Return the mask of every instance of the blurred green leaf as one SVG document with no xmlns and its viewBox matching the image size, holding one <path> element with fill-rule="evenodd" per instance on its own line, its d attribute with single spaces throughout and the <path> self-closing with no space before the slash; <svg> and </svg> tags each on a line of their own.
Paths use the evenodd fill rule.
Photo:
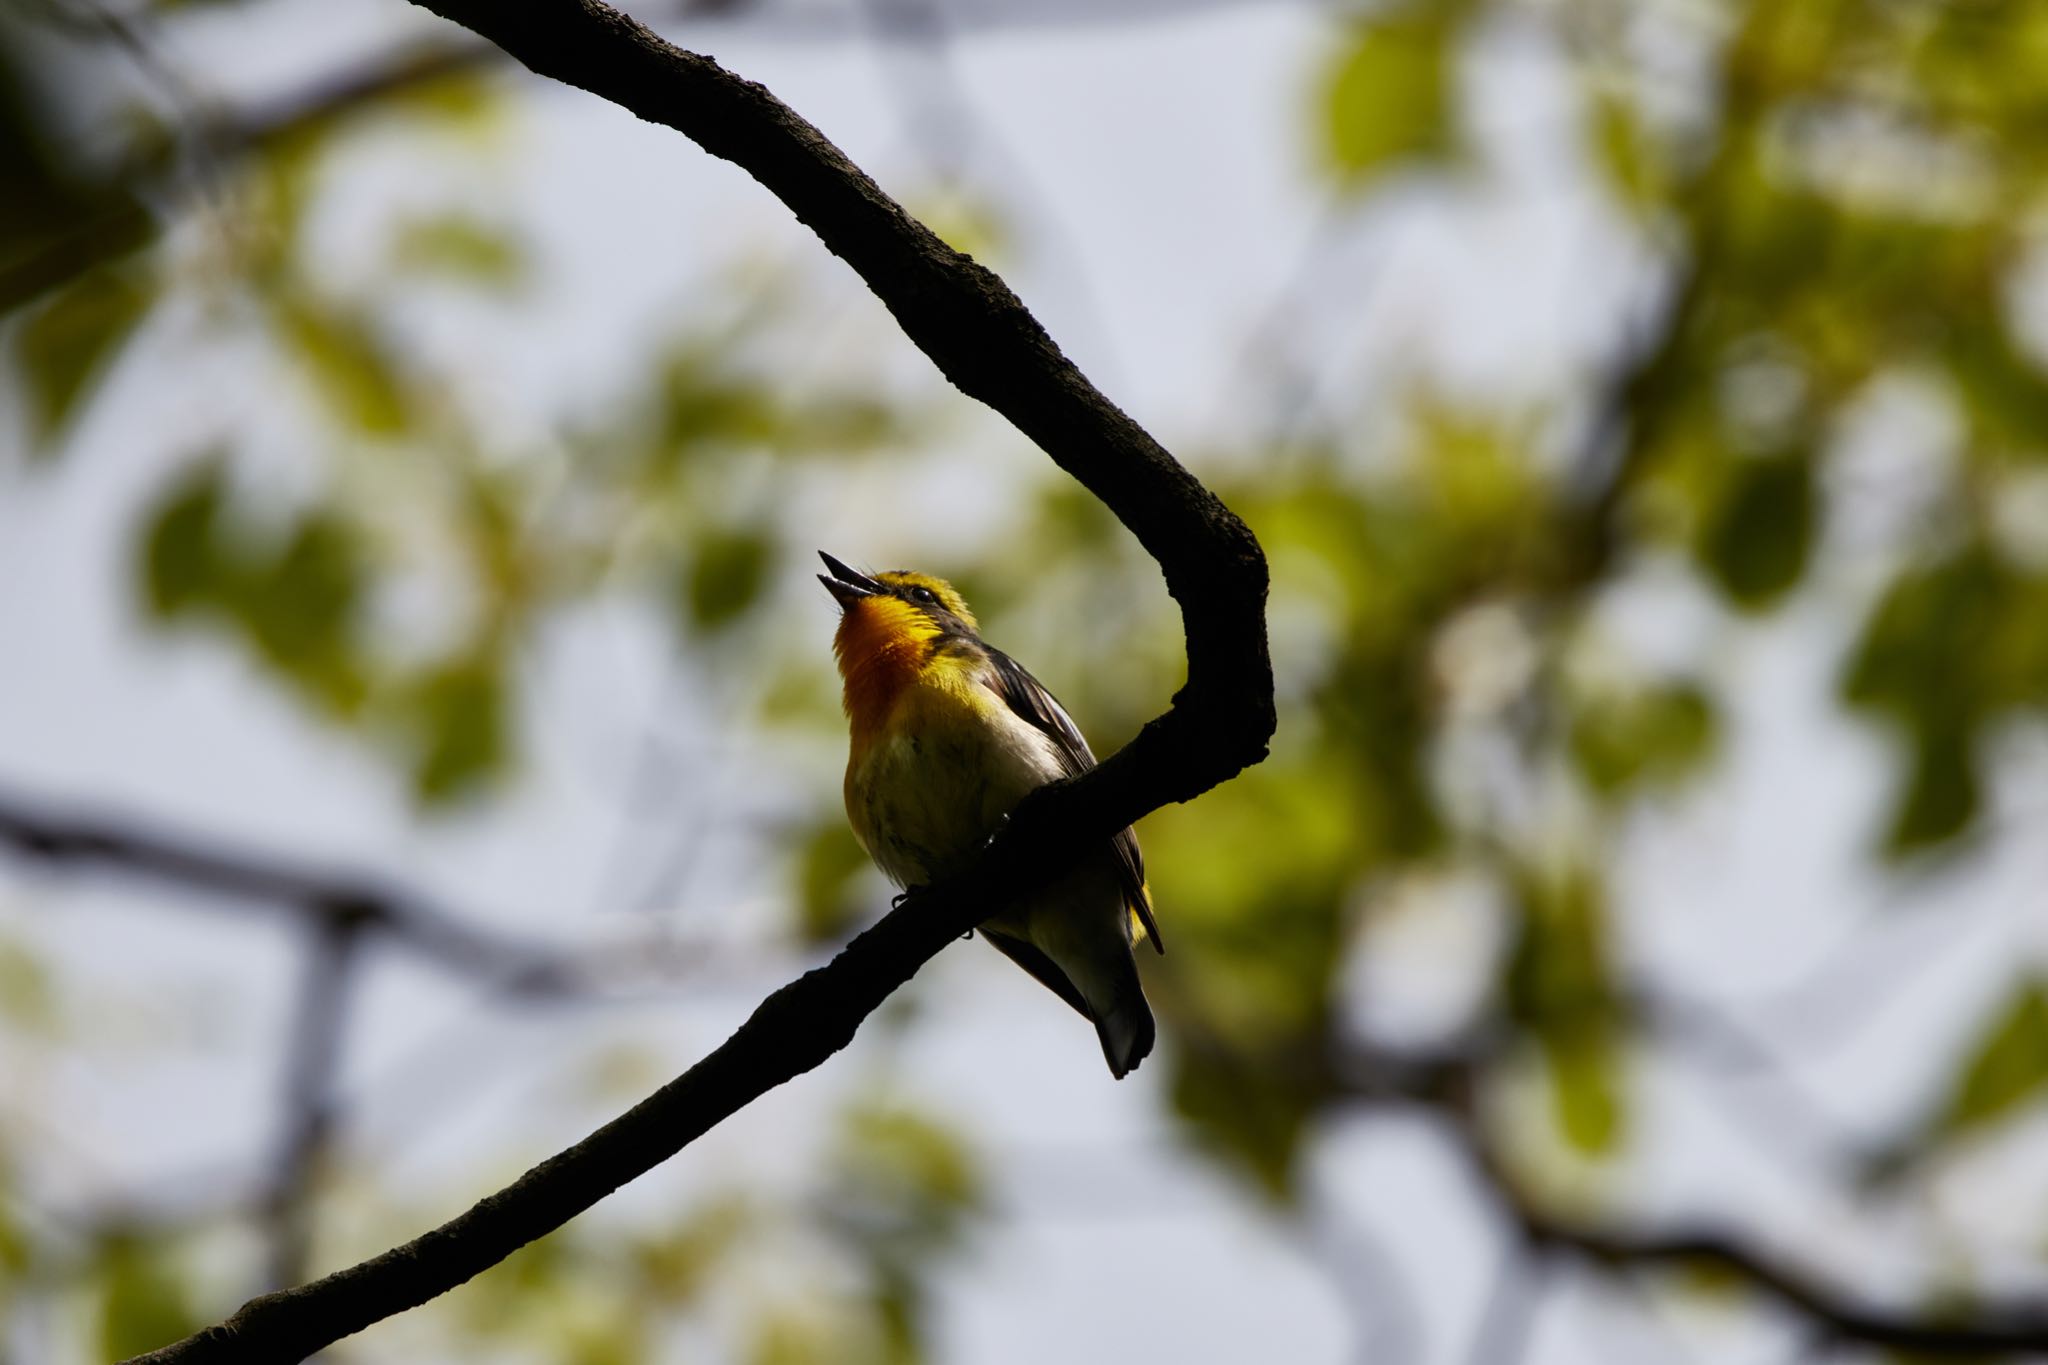
<svg viewBox="0 0 2048 1365">
<path fill-rule="evenodd" d="M 936 197 L 912 201 L 908 206 L 913 215 L 951 248 L 986 263 L 998 258 L 1010 243 L 1010 228 L 999 205 L 985 198 L 960 191 L 956 188 Z"/>
<path fill-rule="evenodd" d="M 2036 451 L 2048 446 L 2048 376 L 2032 358 L 2023 353 L 1998 310 L 1988 309 L 1958 316 L 1947 332 L 1939 353 L 1964 396 L 1964 412 L 1986 437 L 2004 447 Z"/>
<path fill-rule="evenodd" d="M 274 667 L 300 684 L 307 694 L 339 713 L 350 710 L 361 703 L 367 685 L 356 652 L 356 639 L 366 584 L 363 556 L 351 525 L 318 508 L 304 516 L 273 557 L 250 564 L 232 608 L 246 623 L 259 650 Z"/>
<path fill-rule="evenodd" d="M 1915 730 L 1908 779 L 1885 838 L 1887 852 L 1904 854 L 1941 844 L 1958 836 L 1971 826 L 1982 805 L 1974 727 L 1961 716 L 1928 716 L 1927 723 Z"/>
<path fill-rule="evenodd" d="M 2048 982 L 2032 978 L 2021 983 L 2011 996 L 1989 1015 L 1961 1070 L 1958 1082 L 1936 1125 L 1935 1135 L 1945 1137 L 1970 1131 L 2005 1118 L 2023 1105 L 2038 1099 L 2048 1087 Z"/>
<path fill-rule="evenodd" d="M 39 444 L 49 442 L 67 423 L 151 307 L 156 291 L 133 270 L 104 268 L 90 272 L 49 298 L 28 317 L 14 337 L 14 361 L 27 386 L 33 437 Z"/>
<path fill-rule="evenodd" d="M 1333 1089 L 1319 1064 L 1322 1048 L 1321 1034 L 1275 1038 L 1257 1050 L 1224 1046 L 1184 1031 L 1172 1078 L 1171 1103 L 1207 1147 L 1253 1178 L 1263 1193 L 1284 1204 L 1295 1196 L 1295 1158 L 1315 1116 L 1333 1099 Z"/>
<path fill-rule="evenodd" d="M 0 1018 L 19 1032 L 48 1034 L 57 1021 L 56 995 L 49 971 L 39 956 L 27 944 L 0 935 Z"/>
<path fill-rule="evenodd" d="M 1624 1132 L 1620 1036 L 1624 1020 L 1609 961 L 1607 906 L 1593 870 L 1576 866 L 1552 872 L 1526 872 L 1519 881 L 1521 931 L 1506 964 L 1505 993 L 1510 1014 L 1535 1034 L 1545 1057 L 1559 1127 L 1570 1143 L 1588 1157 L 1611 1155 Z"/>
<path fill-rule="evenodd" d="M 1690 775 L 1712 751 L 1717 727 L 1711 700 L 1695 684 L 1681 683 L 1585 701 L 1573 719 L 1568 749 L 1581 773 L 1595 790 L 1612 799 L 1643 786 L 1670 784 Z"/>
<path fill-rule="evenodd" d="M 352 525 L 318 506 L 304 514 L 281 540 L 270 546 L 234 524 L 229 514 L 224 466 L 217 456 L 201 460 L 162 497 L 145 525 L 144 590 L 151 612 L 162 620 L 204 609 L 236 629 L 276 673 L 333 714 L 347 714 L 362 703 L 368 688 L 365 664 L 360 657 L 360 621 L 370 570 Z"/>
<path fill-rule="evenodd" d="M 962 1138 L 939 1121 L 899 1105 L 860 1104 L 845 1114 L 834 1160 L 834 1202 L 862 1224 L 865 1238 L 886 1237 L 897 1250 L 931 1250 L 951 1243 L 964 1226 L 966 1217 L 982 1204 L 984 1184 L 982 1173 Z"/>
<path fill-rule="evenodd" d="M 1765 607 L 1795 586 L 1805 569 L 1815 531 L 1816 515 L 1812 463 L 1805 451 L 1775 456 L 1735 461 L 1718 500 L 1703 523 L 1696 553 L 1712 579 L 1735 604 L 1748 610 Z"/>
<path fill-rule="evenodd" d="M 682 597 L 688 620 L 701 631 L 714 632 L 738 622 L 757 604 L 767 584 L 777 548 L 768 536 L 758 529 L 712 530 L 701 534 L 691 554 L 683 581 Z"/>
<path fill-rule="evenodd" d="M 393 260 L 400 267 L 451 277 L 496 290 L 508 290 L 524 282 L 529 265 L 519 242 L 510 230 L 460 213 L 411 220 L 400 227 L 394 244 Z"/>
<path fill-rule="evenodd" d="M 728 375 L 717 358 L 686 347 L 665 367 L 661 388 L 660 417 L 657 445 L 672 461 L 697 453 L 755 445 L 772 445 L 782 428 L 778 399 L 764 386 Z"/>
<path fill-rule="evenodd" d="M 204 1322 L 195 1314 L 186 1277 L 168 1247 L 124 1235 L 104 1242 L 96 1255 L 99 1295 L 97 1359 L 124 1360 L 171 1343 L 198 1329 Z"/>
<path fill-rule="evenodd" d="M 846 1340 L 846 1324 L 832 1314 L 790 1306 L 778 1306 L 763 1314 L 754 1326 L 746 1357 L 747 1365 L 830 1365 L 843 1361 L 863 1361 L 870 1355 Z"/>
<path fill-rule="evenodd" d="M 281 334 L 303 360 L 316 389 L 339 416 L 369 436 L 393 437 L 403 434 L 413 422 L 411 389 L 398 362 L 364 316 L 317 300 L 302 290 L 282 290 L 273 297 Z"/>
<path fill-rule="evenodd" d="M 447 803 L 470 794 L 503 771 L 510 757 L 504 661 L 486 652 L 475 652 L 450 662 L 427 675 L 415 689 L 412 710 L 421 739 L 412 770 L 416 795 L 431 804 Z"/>
<path fill-rule="evenodd" d="M 1354 191 L 1364 189 L 1400 163 L 1442 160 L 1455 150 L 1450 91 L 1452 27 L 1442 6 L 1416 7 L 1358 24 L 1325 83 L 1325 148 L 1342 181 Z"/>
<path fill-rule="evenodd" d="M 1555 1115 L 1561 1131 L 1572 1148 L 1589 1157 L 1611 1155 L 1623 1134 L 1620 1055 L 1613 1034 L 1599 1030 L 1573 1031 L 1553 1033 L 1542 1038 L 1543 1054 L 1547 1063 Z"/>
<path fill-rule="evenodd" d="M 217 546 L 225 492 L 223 464 L 217 455 L 195 461 L 188 472 L 168 490 L 145 521 L 142 537 L 145 599 L 153 615 L 161 619 L 175 616 L 217 595 L 224 572 Z"/>
<path fill-rule="evenodd" d="M 835 813 L 822 820 L 801 846 L 796 857 L 799 928 L 806 942 L 821 943 L 840 940 L 863 915 L 866 909 L 853 894 L 870 862 L 844 819 Z"/>
<path fill-rule="evenodd" d="M 1980 807 L 1979 748 L 1983 731 L 1995 718 L 2018 708 L 2048 706 L 2048 633 L 2039 628 L 2048 611 L 2048 582 L 2016 572 L 1981 542 L 1974 542 L 1930 564 L 1907 566 L 1881 597 L 1866 624 L 1843 677 L 1842 694 L 1851 705 L 1886 716 L 1903 727 L 1910 745 L 1910 776 L 1887 831 L 1886 848 L 1895 855 L 1913 852 L 1954 838 L 1969 830 Z"/>
<path fill-rule="evenodd" d="M 656 1301 L 668 1307 L 686 1306 L 699 1299 L 716 1268 L 757 1220 L 752 1204 L 734 1194 L 718 1197 L 662 1233 L 633 1244 L 633 1257 L 639 1280 Z"/>
<path fill-rule="evenodd" d="M 1588 101 L 1590 117 L 1589 140 L 1600 164 L 1622 205 L 1640 215 L 1662 204 L 1665 176 L 1658 150 L 1634 105 L 1612 92 L 1592 92 Z"/>
</svg>

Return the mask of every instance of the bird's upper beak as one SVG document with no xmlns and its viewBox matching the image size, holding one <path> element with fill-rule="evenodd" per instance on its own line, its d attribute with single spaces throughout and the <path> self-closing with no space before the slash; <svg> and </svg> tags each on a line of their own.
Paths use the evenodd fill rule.
<svg viewBox="0 0 2048 1365">
<path fill-rule="evenodd" d="M 819 580 L 844 609 L 850 607 L 862 599 L 880 594 L 884 591 L 881 585 L 832 556 L 821 551 L 820 556 L 832 575 L 818 575 Z"/>
</svg>

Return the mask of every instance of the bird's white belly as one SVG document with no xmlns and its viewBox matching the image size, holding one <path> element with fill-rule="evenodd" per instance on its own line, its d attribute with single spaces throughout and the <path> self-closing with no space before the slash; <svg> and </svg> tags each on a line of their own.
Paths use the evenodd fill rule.
<svg viewBox="0 0 2048 1365">
<path fill-rule="evenodd" d="M 1018 802 L 1030 792 L 1063 774 L 1057 751 L 1047 736 L 1004 710 L 971 711 L 963 705 L 958 708 L 915 708 L 862 755 L 849 772 L 847 796 L 853 823 L 879 868 L 899 886 L 923 885 L 944 876 L 979 849 Z"/>
</svg>

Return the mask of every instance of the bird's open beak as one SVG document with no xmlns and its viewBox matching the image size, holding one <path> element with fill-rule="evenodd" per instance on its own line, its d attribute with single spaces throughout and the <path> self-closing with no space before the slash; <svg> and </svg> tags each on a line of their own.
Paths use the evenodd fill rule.
<svg viewBox="0 0 2048 1365">
<path fill-rule="evenodd" d="M 820 557 L 831 572 L 831 576 L 818 575 L 819 580 L 844 609 L 850 607 L 862 599 L 880 594 L 884 591 L 881 585 L 827 553 L 820 552 Z"/>
</svg>

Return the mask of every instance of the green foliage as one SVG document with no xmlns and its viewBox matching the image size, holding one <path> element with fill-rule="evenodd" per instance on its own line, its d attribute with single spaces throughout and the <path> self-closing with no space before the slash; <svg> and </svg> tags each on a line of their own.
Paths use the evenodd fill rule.
<svg viewBox="0 0 2048 1365">
<path fill-rule="evenodd" d="M 795 860 L 797 927 L 806 942 L 821 943 L 841 940 L 858 920 L 873 910 L 856 895 L 870 866 L 867 854 L 853 836 L 842 814 L 835 809 L 824 817 L 803 842 Z"/>
<path fill-rule="evenodd" d="M 1811 459 L 1804 452 L 1794 452 L 1777 456 L 1739 460 L 1728 470 L 1719 499 L 1705 514 L 1696 551 L 1703 568 L 1732 603 L 1746 609 L 1762 608 L 1785 596 L 1803 577 L 1815 531 L 1816 512 Z"/>
<path fill-rule="evenodd" d="M 404 365 L 366 317 L 293 288 L 274 299 L 277 324 L 283 339 L 302 361 L 304 372 L 337 416 L 367 436 L 390 438 L 404 434 L 414 421 L 414 402 L 404 375 Z"/>
<path fill-rule="evenodd" d="M 510 754 L 507 684 L 503 660 L 487 649 L 454 658 L 424 675 L 410 691 L 408 713 L 420 732 L 413 769 L 414 790 L 426 802 L 445 802 L 467 795 L 504 769 Z"/>
<path fill-rule="evenodd" d="M 223 593 L 226 567 L 218 562 L 216 544 L 224 494 L 223 472 L 218 458 L 199 459 L 160 499 L 143 535 L 143 590 L 150 611 L 164 619 L 198 607 Z"/>
<path fill-rule="evenodd" d="M 55 1027 L 57 1019 L 56 988 L 48 968 L 40 956 L 26 944 L 0 935 L 0 1020 L 19 1033 L 47 1033 Z M 0 1249 L 0 1260 L 4 1260 L 5 1252 Z"/>
<path fill-rule="evenodd" d="M 1454 13 L 1445 5 L 1414 4 L 1357 24 L 1324 81 L 1324 149 L 1342 181 L 1353 191 L 1363 191 L 1399 165 L 1441 161 L 1455 150 L 1452 91 Z"/>
<path fill-rule="evenodd" d="M 1980 750 L 1990 724 L 2019 710 L 2048 705 L 2048 637 L 2038 627 L 2048 606 L 2048 582 L 2007 565 L 1986 543 L 1972 542 L 1925 565 L 1910 567 L 1895 580 L 1873 610 L 1843 677 L 1843 695 L 1851 705 L 1885 717 L 1906 731 L 1911 753 L 1909 776 L 1886 835 L 1886 849 L 1902 855 L 1956 837 L 1970 826 L 1981 804 Z"/>
<path fill-rule="evenodd" d="M 978 1163 L 956 1134 L 934 1119 L 905 1107 L 890 1105 L 856 1105 L 844 1117 L 823 1194 L 834 1226 L 874 1257 L 899 1262 L 948 1250 L 957 1244 L 983 1202 L 984 1181 Z"/>
<path fill-rule="evenodd" d="M 1535 1035 L 1547 1063 L 1555 1116 L 1563 1134 L 1572 1145 L 1587 1156 L 1611 1155 L 1624 1133 L 1621 1031 L 1624 1025 L 1608 951 L 1608 911 L 1601 889 L 1589 870 L 1575 865 L 1554 874 L 1525 873 L 1520 882 L 1521 929 L 1508 963 L 1505 985 L 1508 1012 Z"/>
<path fill-rule="evenodd" d="M 97 1360 L 124 1360 L 184 1337 L 203 1324 L 193 1306 L 190 1288 L 173 1248 L 141 1237 L 121 1235 L 108 1239 L 95 1258 L 97 1266 Z"/>
<path fill-rule="evenodd" d="M 1680 683 L 1588 699 L 1574 716 L 1569 739 L 1570 753 L 1579 772 L 1595 790 L 1608 799 L 1622 798 L 1646 787 L 1665 786 L 1692 776 L 1712 752 L 1716 736 L 1716 717 L 1710 698 L 1695 684 Z"/>
<path fill-rule="evenodd" d="M 38 443 L 47 443 L 60 433 L 149 310 L 156 296 L 153 284 L 133 269 L 109 267 L 89 272 L 36 307 L 21 324 L 13 339 L 13 361 L 27 386 L 32 433 Z"/>
<path fill-rule="evenodd" d="M 170 621 L 187 614 L 204 614 L 240 630 L 273 671 L 331 714 L 346 714 L 361 703 L 366 688 L 359 636 L 367 581 L 364 555 L 353 527 L 319 506 L 306 511 L 282 534 L 265 534 L 230 517 L 225 469 L 218 457 L 200 460 L 162 496 L 146 523 L 142 569 L 144 598 L 159 620 Z"/>
<path fill-rule="evenodd" d="M 1977 1039 L 1967 1051 L 1954 1091 L 1943 1108 L 1933 1131 L 1937 1138 L 1952 1137 L 1997 1122 L 2048 1091 L 2048 984 L 2036 978 L 2022 981 L 2010 996 L 1988 1015 Z"/>
<path fill-rule="evenodd" d="M 525 283 L 530 267 L 517 237 L 509 230 L 462 213 L 448 213 L 411 220 L 401 225 L 394 241 L 393 260 L 400 267 L 466 282 L 491 290 L 506 291 Z"/>
<path fill-rule="evenodd" d="M 1641 111 L 1623 93 L 1596 89 L 1588 92 L 1589 125 L 1586 136 L 1619 201 L 1634 214 L 1647 215 L 1664 206 L 1664 197 L 1668 191 L 1668 168 L 1664 166 L 1660 148 L 1642 120 Z"/>
<path fill-rule="evenodd" d="M 1257 1048 L 1215 1046 L 1191 1030 L 1182 1037 L 1183 1052 L 1177 1056 L 1170 1089 L 1174 1109 L 1191 1127 L 1196 1137 L 1278 1202 L 1291 1199 L 1295 1193 L 1296 1159 L 1319 1110 L 1334 1099 L 1334 1089 L 1311 1061 L 1320 1039 L 1302 1035 L 1274 1037 Z"/>
<path fill-rule="evenodd" d="M 985 1204 L 984 1177 L 961 1139 L 936 1118 L 901 1104 L 862 1103 L 844 1112 L 826 1138 L 810 1188 L 752 1194 L 730 1185 L 644 1229 L 579 1223 L 525 1247 L 431 1309 L 470 1351 L 479 1343 L 585 1365 L 667 1359 L 679 1337 L 687 1341 L 708 1327 L 734 1334 L 744 1345 L 733 1358 L 859 1365 L 908 1365 L 926 1358 L 927 1314 L 922 1287 L 935 1268 L 961 1253 Z"/>
<path fill-rule="evenodd" d="M 769 582 L 771 569 L 778 547 L 769 537 L 753 529 L 710 530 L 703 534 L 691 552 L 681 583 L 682 601 L 688 622 L 699 631 L 716 631 L 735 624 L 752 612 Z"/>
</svg>

